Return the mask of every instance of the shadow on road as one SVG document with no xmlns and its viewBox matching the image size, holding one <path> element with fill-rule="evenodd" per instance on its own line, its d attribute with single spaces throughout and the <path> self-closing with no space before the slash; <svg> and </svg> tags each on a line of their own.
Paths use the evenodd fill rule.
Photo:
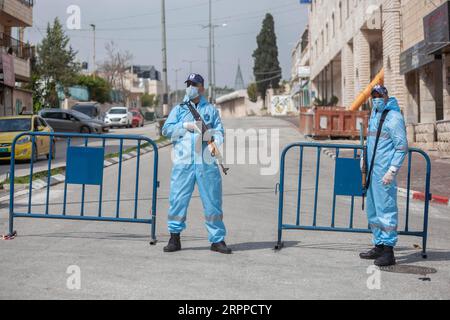
<svg viewBox="0 0 450 320">
<path fill-rule="evenodd" d="M 267 241 L 265 242 L 249 242 L 237 244 L 229 244 L 229 247 L 235 252 L 251 251 L 260 250 L 273 250 L 277 242 L 273 241 Z M 210 250 L 210 246 L 206 246 L 204 247 L 200 247 L 192 248 L 194 247 L 187 248 L 183 248 L 183 250 L 196 251 L 203 251 Z M 283 243 L 285 248 L 297 246 L 299 242 L 297 241 L 288 241 Z"/>
</svg>

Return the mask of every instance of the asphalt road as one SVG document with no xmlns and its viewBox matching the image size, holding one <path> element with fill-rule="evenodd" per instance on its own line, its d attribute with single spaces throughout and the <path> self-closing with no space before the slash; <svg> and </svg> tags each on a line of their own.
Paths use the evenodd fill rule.
<svg viewBox="0 0 450 320">
<path fill-rule="evenodd" d="M 109 133 L 104 135 L 116 134 L 120 135 L 124 134 L 141 135 L 151 138 L 155 138 L 157 134 L 155 123 L 148 124 L 141 128 L 135 128 L 111 129 Z M 64 166 L 66 161 L 67 141 L 66 139 L 58 139 L 56 143 L 56 158 L 53 162 L 52 167 Z M 21 161 L 16 163 L 16 176 L 24 176 L 28 175 L 30 166 L 28 161 Z M 38 159 L 34 166 L 34 172 L 45 170 L 48 168 L 48 160 L 43 156 Z M 0 181 L 10 170 L 10 161 L 0 161 Z M 112 142 L 108 141 L 106 145 L 105 152 L 106 154 L 118 152 L 119 145 L 117 141 Z M 77 146 L 84 145 L 85 143 L 84 139 L 72 139 L 71 145 Z M 103 143 L 101 140 L 89 139 L 89 146 L 99 146 Z M 127 148 L 133 146 L 132 142 L 125 141 L 124 146 Z"/>
<path fill-rule="evenodd" d="M 0 241 L 0 298 L 9 299 L 243 299 L 450 299 L 450 220 L 448 207 L 433 206 L 430 210 L 429 259 L 424 261 L 420 255 L 420 239 L 413 237 L 401 237 L 397 250 L 398 266 L 388 272 L 371 269 L 371 262 L 359 260 L 358 253 L 369 248 L 371 236 L 362 234 L 296 231 L 284 232 L 285 249 L 279 252 L 273 250 L 276 241 L 278 198 L 274 193 L 278 172 L 272 175 L 261 175 L 262 164 L 232 164 L 229 175 L 223 178 L 224 192 L 224 217 L 228 230 L 227 242 L 234 251 L 234 255 L 224 256 L 210 251 L 203 219 L 203 209 L 196 190 L 192 199 L 188 217 L 188 228 L 182 235 L 183 252 L 164 254 L 162 249 L 168 239 L 166 227 L 171 163 L 171 148 L 160 149 L 159 182 L 157 213 L 157 236 L 160 242 L 155 246 L 149 246 L 149 225 L 33 219 L 16 219 L 15 226 L 19 236 L 13 241 Z M 224 121 L 226 128 L 259 129 L 279 129 L 280 149 L 289 143 L 302 140 L 297 131 L 283 120 L 267 118 L 246 118 L 248 119 Z M 317 224 L 330 226 L 334 161 L 323 156 L 320 171 Z M 302 224 L 311 225 L 314 202 L 315 166 L 315 151 L 305 153 L 301 216 Z M 284 220 L 287 224 L 295 221 L 298 175 L 298 154 L 294 151 L 287 159 L 285 209 L 286 215 Z M 148 217 L 150 208 L 153 154 L 146 154 L 141 160 L 138 217 Z M 135 160 L 124 162 L 120 209 L 121 216 L 133 215 L 136 165 Z M 114 217 L 116 210 L 117 166 L 105 168 L 103 213 Z M 337 200 L 336 222 L 338 226 L 348 226 L 350 199 L 340 196 Z M 86 187 L 85 215 L 96 215 L 98 208 L 98 187 Z M 63 195 L 63 184 L 50 188 L 50 213 L 60 214 Z M 80 187 L 70 186 L 68 192 L 68 214 L 80 214 Z M 421 226 L 422 203 L 413 201 L 411 205 L 410 226 L 412 230 Z M 355 200 L 354 227 L 368 227 L 360 200 Z M 33 194 L 33 212 L 44 212 L 46 195 L 45 191 Z M 7 230 L 8 210 L 0 207 L 0 230 Z M 399 198 L 401 211 L 401 227 L 404 223 L 405 199 Z M 25 210 L 28 199 L 17 199 L 16 208 Z M 241 152 L 250 150 L 249 144 L 235 147 Z M 280 155 L 274 152 L 274 160 Z"/>
</svg>

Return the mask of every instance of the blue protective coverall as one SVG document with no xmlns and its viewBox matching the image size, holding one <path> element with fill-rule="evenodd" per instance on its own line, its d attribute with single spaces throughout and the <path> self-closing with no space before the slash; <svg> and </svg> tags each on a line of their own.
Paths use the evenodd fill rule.
<svg viewBox="0 0 450 320">
<path fill-rule="evenodd" d="M 371 116 L 369 123 L 369 129 L 367 143 L 367 153 L 368 157 L 367 161 L 369 166 L 373 155 L 378 128 L 381 116 L 385 109 L 390 110 L 383 126 L 376 153 L 373 171 L 367 197 L 367 213 L 370 227 L 372 231 L 374 245 L 382 245 L 395 247 L 398 239 L 397 231 L 398 225 L 397 188 L 396 178 L 390 185 L 384 185 L 382 180 L 384 176 L 392 166 L 398 170 L 400 169 L 408 152 L 408 146 L 405 123 L 396 98 L 390 98 L 384 106 L 382 110 L 373 110 Z"/>
<path fill-rule="evenodd" d="M 211 156 L 206 141 L 202 141 L 202 135 L 197 132 L 192 133 L 183 128 L 183 123 L 195 121 L 187 106 L 178 105 L 171 112 L 162 130 L 164 136 L 171 139 L 174 145 L 172 154 L 173 166 L 171 178 L 171 188 L 169 200 L 170 204 L 168 220 L 168 228 L 170 233 L 181 233 L 186 227 L 186 219 L 188 206 L 196 183 L 202 200 L 205 217 L 205 223 L 209 236 L 209 241 L 214 244 L 225 240 L 226 230 L 223 222 L 222 199 L 222 178 L 217 164 Z M 219 147 L 224 143 L 224 131 L 218 111 L 213 105 L 209 104 L 202 95 L 200 101 L 196 107 L 209 129 L 209 133 L 214 137 L 215 144 Z M 183 101 L 188 101 L 187 96 Z"/>
</svg>

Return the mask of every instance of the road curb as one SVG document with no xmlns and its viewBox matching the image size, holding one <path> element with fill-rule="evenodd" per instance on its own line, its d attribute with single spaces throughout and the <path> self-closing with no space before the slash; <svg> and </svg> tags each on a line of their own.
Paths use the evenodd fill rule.
<svg viewBox="0 0 450 320">
<path fill-rule="evenodd" d="M 450 207 L 450 198 L 448 197 L 437 195 L 432 195 L 431 203 L 433 203 Z M 409 199 L 414 200 L 425 202 L 426 197 L 424 192 L 414 191 L 415 190 L 410 190 Z M 321 152 L 330 158 L 335 160 L 336 159 L 336 155 L 333 150 L 327 149 L 326 148 Z M 398 188 L 398 194 L 401 196 L 406 197 L 408 196 L 407 191 L 407 189 L 402 188 Z M 315 140 L 310 137 L 305 136 L 306 140 L 310 142 L 314 142 Z"/>
<path fill-rule="evenodd" d="M 435 203 L 440 205 L 449 206 L 450 208 L 450 198 L 448 197 L 441 196 L 437 195 L 432 195 L 431 203 Z M 425 194 L 426 193 L 417 191 L 411 190 L 410 189 L 409 198 L 409 199 L 414 200 L 416 200 L 424 202 L 426 198 Z M 407 189 L 402 188 L 398 188 L 399 195 L 406 197 L 408 197 L 407 190 Z"/>
<path fill-rule="evenodd" d="M 39 190 L 43 189 L 47 187 L 47 182 L 41 179 L 37 179 L 32 182 L 32 190 Z M 65 181 L 65 174 L 58 174 L 50 177 L 50 186 L 56 185 Z M 110 167 L 119 163 L 119 158 L 113 158 L 109 159 L 104 159 L 104 168 Z M 132 159 L 137 157 L 137 152 L 133 151 L 122 155 L 122 163 Z M 25 195 L 29 193 L 29 188 L 14 193 L 14 198 Z M 172 141 L 166 141 L 157 144 L 159 150 L 160 149 L 172 145 Z M 141 155 L 149 153 L 153 151 L 152 147 L 141 148 Z M 9 191 L 6 196 L 0 197 L 0 203 L 2 203 L 10 200 Z M 44 172 L 48 170 L 42 171 Z"/>
</svg>

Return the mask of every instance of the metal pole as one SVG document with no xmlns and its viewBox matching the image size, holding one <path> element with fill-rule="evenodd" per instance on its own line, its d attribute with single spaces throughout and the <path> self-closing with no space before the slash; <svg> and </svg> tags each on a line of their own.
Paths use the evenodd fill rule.
<svg viewBox="0 0 450 320">
<path fill-rule="evenodd" d="M 208 60 L 208 90 L 209 102 L 212 102 L 212 96 L 213 94 L 212 89 L 213 91 L 212 84 L 212 32 L 213 28 L 212 27 L 212 2 L 213 1 L 209 0 L 209 39 Z"/>
<path fill-rule="evenodd" d="M 212 84 L 213 82 L 212 89 L 212 97 L 211 99 L 213 104 L 215 104 L 216 96 L 216 69 L 215 50 L 215 30 L 216 26 L 213 26 L 212 31 Z"/>
<path fill-rule="evenodd" d="M 169 112 L 168 107 L 169 102 L 168 95 L 168 85 L 167 62 L 167 48 L 166 29 L 165 6 L 165 0 L 161 0 L 161 14 L 162 36 L 162 55 L 163 71 L 162 69 L 163 77 L 163 87 L 164 85 L 163 92 L 163 116 L 168 115 Z"/>
<path fill-rule="evenodd" d="M 181 68 L 177 68 L 179 69 L 174 69 L 175 73 L 175 96 L 176 96 L 175 100 L 175 104 L 178 104 L 179 100 L 178 99 L 178 72 L 182 70 Z"/>
<path fill-rule="evenodd" d="M 89 25 L 93 28 L 93 76 L 95 80 L 96 74 L 96 40 L 96 25 L 94 24 Z"/>
</svg>

